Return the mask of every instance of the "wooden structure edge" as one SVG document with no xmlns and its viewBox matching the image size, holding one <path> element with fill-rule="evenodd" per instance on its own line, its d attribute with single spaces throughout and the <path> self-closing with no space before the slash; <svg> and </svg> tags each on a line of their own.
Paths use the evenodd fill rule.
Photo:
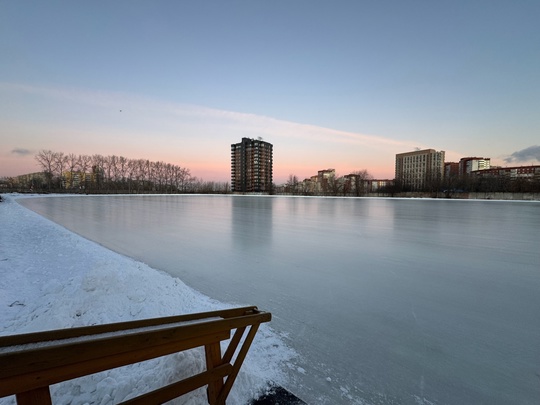
<svg viewBox="0 0 540 405">
<path fill-rule="evenodd" d="M 271 320 L 271 314 L 251 306 L 217 311 L 67 329 L 0 337 L 0 397 L 16 394 L 18 405 L 50 403 L 49 385 L 86 375 L 202 346 L 205 347 L 206 371 L 126 402 L 130 404 L 141 403 L 162 403 L 208 384 L 208 404 L 224 404 L 260 324 Z M 222 357 L 220 342 L 229 339 L 233 330 L 234 334 Z M 246 336 L 239 350 L 239 346 L 246 332 Z"/>
</svg>

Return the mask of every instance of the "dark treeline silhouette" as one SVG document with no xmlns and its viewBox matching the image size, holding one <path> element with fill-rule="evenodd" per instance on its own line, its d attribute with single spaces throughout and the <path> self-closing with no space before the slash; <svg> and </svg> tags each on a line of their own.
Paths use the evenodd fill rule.
<svg viewBox="0 0 540 405">
<path fill-rule="evenodd" d="M 540 176 L 527 178 L 525 177 L 513 177 L 501 175 L 478 176 L 476 175 L 456 175 L 437 181 L 427 182 L 423 188 L 419 189 L 413 189 L 396 181 L 391 185 L 380 189 L 382 192 L 386 192 L 390 194 L 395 194 L 403 192 L 434 192 L 443 193 L 448 197 L 462 193 L 474 192 L 487 193 L 499 192 L 516 193 L 535 193 L 540 192 Z"/>
<path fill-rule="evenodd" d="M 366 170 L 360 170 L 345 176 L 339 176 L 333 175 L 313 181 L 306 180 L 300 181 L 297 175 L 291 174 L 285 184 L 278 190 L 282 193 L 296 195 L 333 196 L 355 196 L 378 195 L 397 196 L 403 193 L 426 193 L 436 197 L 457 197 L 464 193 L 492 193 L 496 192 L 509 193 L 540 193 L 540 176 L 522 177 L 512 177 L 508 175 L 457 175 L 446 178 L 426 181 L 423 187 L 413 187 L 396 180 L 390 181 L 383 185 L 372 187 L 371 182 L 376 182 Z"/>
<path fill-rule="evenodd" d="M 82 155 L 68 154 L 46 150 L 42 150 L 34 157 L 41 167 L 42 176 L 31 178 L 31 187 L 33 191 L 96 193 L 229 193 L 229 183 L 207 182 L 192 176 L 189 169 L 161 161 L 155 162 L 144 159 L 129 159 L 122 156 Z"/>
<path fill-rule="evenodd" d="M 501 175 L 480 176 L 468 175 L 446 178 L 443 184 L 443 188 L 449 192 L 458 191 L 462 190 L 468 192 L 502 192 L 521 193 L 540 192 L 540 176 L 527 178 L 525 177 L 513 177 Z"/>
</svg>

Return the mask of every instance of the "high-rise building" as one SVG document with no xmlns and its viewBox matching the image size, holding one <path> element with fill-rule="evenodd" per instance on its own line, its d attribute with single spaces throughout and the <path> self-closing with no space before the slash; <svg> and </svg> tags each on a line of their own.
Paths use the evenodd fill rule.
<svg viewBox="0 0 540 405">
<path fill-rule="evenodd" d="M 404 153 L 396 154 L 395 169 L 395 180 L 404 187 L 413 190 L 422 190 L 434 187 L 442 180 L 444 172 L 444 162 L 445 152 L 432 149 L 428 149 Z"/>
<path fill-rule="evenodd" d="M 242 138 L 242 142 L 231 145 L 231 188 L 233 192 L 257 192 L 266 193 L 271 192 L 273 179 L 273 145 L 260 139 Z"/>
</svg>

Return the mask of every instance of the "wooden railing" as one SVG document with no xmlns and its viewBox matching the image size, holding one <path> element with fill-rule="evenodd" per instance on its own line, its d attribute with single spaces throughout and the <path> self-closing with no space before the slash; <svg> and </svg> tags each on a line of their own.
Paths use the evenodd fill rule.
<svg viewBox="0 0 540 405">
<path fill-rule="evenodd" d="M 271 313 L 259 311 L 255 306 L 234 309 L 85 327 L 0 337 L 0 397 L 16 395 L 18 405 L 37 404 L 41 405 L 52 404 L 49 385 L 106 370 L 135 363 L 201 346 L 205 347 L 206 371 L 124 402 L 122 404 L 160 404 L 207 385 L 208 404 L 224 404 L 260 324 L 271 320 Z M 220 342 L 230 338 L 233 329 L 234 333 L 222 357 Z M 238 348 L 246 332 L 242 345 Z"/>
</svg>

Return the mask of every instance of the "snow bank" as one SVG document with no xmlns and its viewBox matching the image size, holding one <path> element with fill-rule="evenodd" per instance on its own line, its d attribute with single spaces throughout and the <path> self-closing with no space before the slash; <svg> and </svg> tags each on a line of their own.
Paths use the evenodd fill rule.
<svg viewBox="0 0 540 405">
<path fill-rule="evenodd" d="M 7 196 L 0 205 L 0 335 L 6 335 L 182 314 L 228 308 L 229 305 L 210 299 L 187 286 L 181 281 L 146 265 L 110 251 L 55 224 L 16 203 L 13 196 Z M 200 348 L 141 363 L 112 370 L 65 382 L 51 387 L 53 402 L 65 404 L 105 404 L 116 403 L 204 370 L 204 351 Z M 295 354 L 267 324 L 262 324 L 229 397 L 228 404 L 244 404 L 265 390 L 270 380 L 282 385 L 286 377 L 282 370 Z M 179 404 L 206 404 L 206 390 L 200 389 L 173 402 Z M 0 399 L 0 405 L 15 403 L 14 397 Z"/>
</svg>

